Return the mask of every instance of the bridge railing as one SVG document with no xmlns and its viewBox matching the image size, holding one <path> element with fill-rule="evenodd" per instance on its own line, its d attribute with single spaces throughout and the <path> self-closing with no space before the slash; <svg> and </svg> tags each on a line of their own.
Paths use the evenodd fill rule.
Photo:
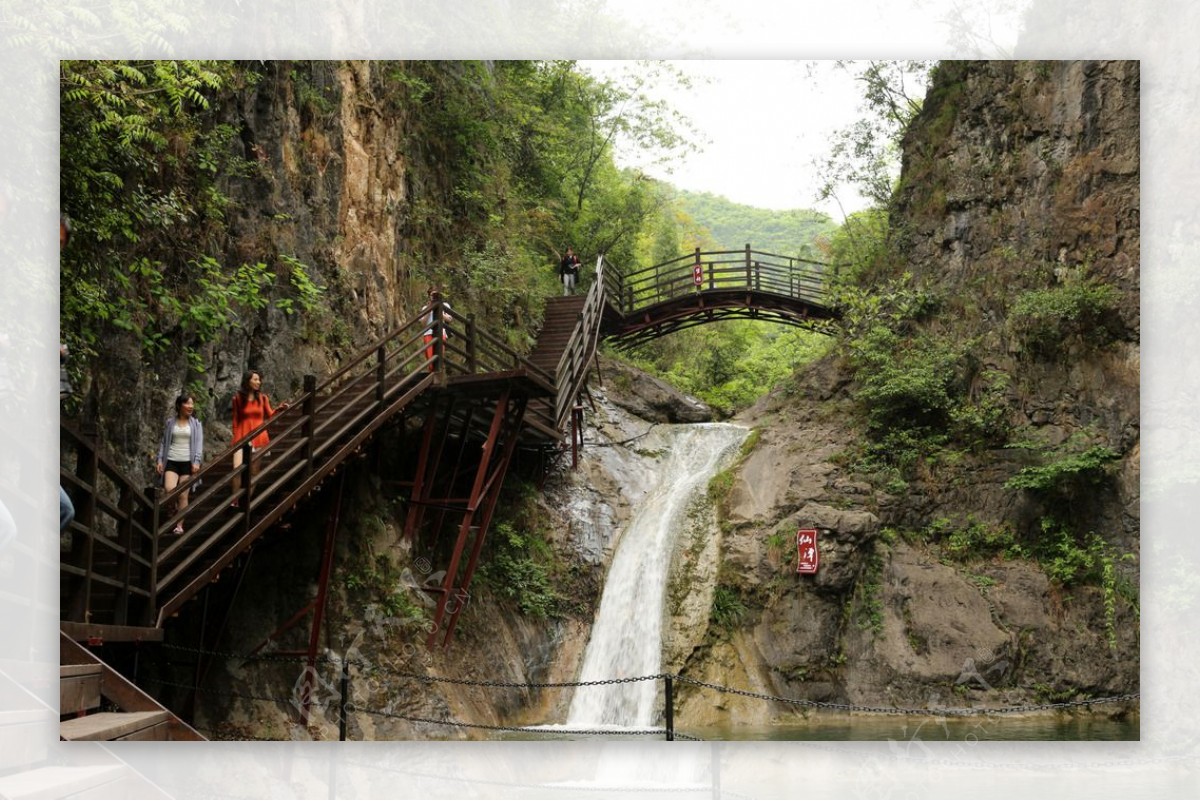
<svg viewBox="0 0 1200 801">
<path fill-rule="evenodd" d="M 74 499 L 76 515 L 65 531 L 60 558 L 60 605 L 63 619 L 84 620 L 94 598 L 105 594 L 113 606 L 113 623 L 123 626 L 136 611 L 135 607 L 150 601 L 153 583 L 156 542 L 151 525 L 153 500 L 96 449 L 91 439 L 66 425 L 60 427 L 61 443 L 75 458 L 75 470 L 60 470 L 60 483 Z"/>
<path fill-rule="evenodd" d="M 655 305 L 698 293 L 745 290 L 775 295 L 823 306 L 828 300 L 825 264 L 816 261 L 758 251 L 747 245 L 745 249 L 734 251 L 697 251 L 658 264 L 622 275 L 613 275 L 609 280 L 609 304 L 623 316 Z"/>
<path fill-rule="evenodd" d="M 596 277 L 590 286 L 574 329 L 556 369 L 556 399 L 553 428 L 558 431 L 563 430 L 572 406 L 584 383 L 589 365 L 597 347 L 601 319 L 605 306 L 608 283 L 606 277 L 605 258 L 602 253 L 596 260 Z"/>
</svg>

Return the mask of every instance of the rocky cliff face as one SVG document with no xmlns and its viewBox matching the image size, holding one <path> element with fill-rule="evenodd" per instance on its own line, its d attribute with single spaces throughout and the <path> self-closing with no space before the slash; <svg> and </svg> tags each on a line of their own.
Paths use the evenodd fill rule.
<svg viewBox="0 0 1200 801">
<path fill-rule="evenodd" d="M 1137 554 L 1139 543 L 1138 67 L 1135 62 L 950 63 L 940 66 L 921 113 L 905 135 L 902 180 L 889 216 L 897 273 L 908 270 L 917 286 L 943 300 L 939 309 L 914 325 L 929 335 L 979 343 L 972 350 L 984 369 L 1005 376 L 1002 406 L 1010 435 L 1006 446 L 975 450 L 926 466 L 899 487 L 856 473 L 848 457 L 862 438 L 853 373 L 836 357 L 817 364 L 788 391 L 774 394 L 742 417 L 761 431 L 756 449 L 744 460 L 727 504 L 720 582 L 738 593 L 746 608 L 742 626 L 710 626 L 683 668 L 696 678 L 793 698 L 910 706 L 1011 704 L 1120 694 L 1138 689 Z M 1080 439 L 1109 448 L 1118 457 L 1100 484 L 1072 498 L 1070 512 L 1095 548 L 1108 554 L 1109 581 L 1064 584 L 1046 574 L 1056 566 L 1033 554 L 1041 523 L 1055 511 L 1044 497 L 1005 484 L 1030 463 L 1029 448 L 1060 454 Z M 1063 325 L 1052 348 L 1038 350 L 1017 326 L 1033 298 L 1057 297 L 1058 288 L 1078 285 L 1111 287 L 1100 333 Z M 703 693 L 684 694 L 681 720 L 701 725 L 732 719 L 759 722 L 790 713 L 788 706 L 738 698 L 719 711 Z M 812 577 L 795 575 L 793 536 L 801 526 L 823 528 L 821 572 Z M 1025 551 L 955 557 L 954 548 L 984 532 L 1013 532 Z M 949 525 L 963 540 L 939 537 L 938 525 Z M 1073 312 L 1059 306 L 1056 326 Z"/>
<path fill-rule="evenodd" d="M 287 258 L 301 263 L 312 281 L 325 289 L 319 309 L 291 316 L 272 303 L 242 316 L 202 353 L 203 373 L 186 363 L 178 346 L 160 354 L 150 370 L 136 342 L 119 340 L 104 343 L 99 363 L 85 366 L 83 417 L 97 426 L 115 461 L 131 475 L 152 478 L 150 451 L 163 417 L 182 386 L 197 387 L 197 412 L 205 424 L 209 453 L 229 442 L 230 400 L 246 368 L 264 372 L 264 389 L 278 402 L 300 391 L 304 374 L 327 375 L 349 356 L 418 310 L 456 240 L 449 212 L 452 190 L 439 144 L 419 134 L 420 125 L 397 96 L 404 84 L 384 69 L 403 74 L 403 65 L 368 62 L 274 62 L 248 67 L 241 85 L 228 87 L 216 103 L 222 123 L 238 133 L 229 143 L 250 166 L 223 177 L 221 189 L 227 198 L 226 229 L 221 242 L 209 245 L 217 258 L 230 265 L 265 263 L 278 274 L 267 298 L 284 297 L 288 291 Z"/>
</svg>

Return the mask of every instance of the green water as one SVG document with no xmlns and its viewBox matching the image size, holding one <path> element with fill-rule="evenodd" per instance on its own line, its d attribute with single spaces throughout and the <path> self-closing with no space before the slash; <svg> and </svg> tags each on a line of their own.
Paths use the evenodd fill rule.
<svg viewBox="0 0 1200 801">
<path fill-rule="evenodd" d="M 677 729 L 681 732 L 707 740 L 747 741 L 762 740 L 784 741 L 799 740 L 824 741 L 1001 741 L 1136 741 L 1140 739 L 1140 726 L 1138 717 L 1115 720 L 1100 716 L 1039 715 L 1017 717 L 987 716 L 944 718 L 924 718 L 909 716 L 888 716 L 853 718 L 843 721 L 819 721 L 805 724 L 769 726 L 726 726 L 703 729 Z"/>
<path fill-rule="evenodd" d="M 688 736 L 707 741 L 891 741 L 899 744 L 924 742 L 1031 741 L 1139 741 L 1140 723 L 1136 714 L 1117 721 L 1101 715 L 1051 715 L 934 717 L 876 715 L 836 719 L 816 718 L 808 722 L 758 726 L 676 727 L 681 740 Z M 577 734 L 557 731 L 554 726 L 501 735 L 501 739 L 640 740 L 662 738 L 628 734 L 620 727 L 611 727 L 604 733 Z"/>
</svg>

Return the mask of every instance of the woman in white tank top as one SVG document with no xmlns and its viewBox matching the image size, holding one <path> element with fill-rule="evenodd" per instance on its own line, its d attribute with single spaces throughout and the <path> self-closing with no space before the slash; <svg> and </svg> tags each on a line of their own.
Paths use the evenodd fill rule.
<svg viewBox="0 0 1200 801">
<path fill-rule="evenodd" d="M 200 421 L 194 417 L 194 401 L 191 395 L 183 393 L 175 399 L 175 414 L 166 418 L 157 457 L 156 472 L 163 477 L 163 487 L 166 492 L 174 490 L 179 484 L 188 482 L 193 475 L 199 471 L 202 459 L 203 443 L 203 430 Z M 178 536 L 184 532 L 183 510 L 187 507 L 190 493 L 185 491 L 179 496 L 174 514 L 181 514 L 172 531 Z"/>
</svg>

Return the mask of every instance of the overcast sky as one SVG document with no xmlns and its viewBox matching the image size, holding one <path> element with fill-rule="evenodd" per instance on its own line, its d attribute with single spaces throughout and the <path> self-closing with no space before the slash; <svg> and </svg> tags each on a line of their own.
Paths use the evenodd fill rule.
<svg viewBox="0 0 1200 801">
<path fill-rule="evenodd" d="M 859 115 L 861 89 L 848 71 L 831 62 L 763 60 L 693 60 L 668 62 L 694 79 L 687 90 L 672 83 L 661 83 L 653 91 L 690 119 L 704 142 L 703 149 L 675 166 L 673 173 L 640 161 L 635 153 L 618 153 L 621 166 L 636 166 L 683 189 L 712 192 L 739 203 L 769 209 L 816 208 L 840 222 L 842 215 L 865 207 L 865 201 L 849 186 L 838 191 L 842 209 L 832 200 L 817 202 L 819 182 L 814 164 L 828 155 L 832 133 L 852 123 Z M 580 66 L 599 75 L 614 77 L 631 66 L 631 62 L 607 61 L 583 61 Z"/>
</svg>

